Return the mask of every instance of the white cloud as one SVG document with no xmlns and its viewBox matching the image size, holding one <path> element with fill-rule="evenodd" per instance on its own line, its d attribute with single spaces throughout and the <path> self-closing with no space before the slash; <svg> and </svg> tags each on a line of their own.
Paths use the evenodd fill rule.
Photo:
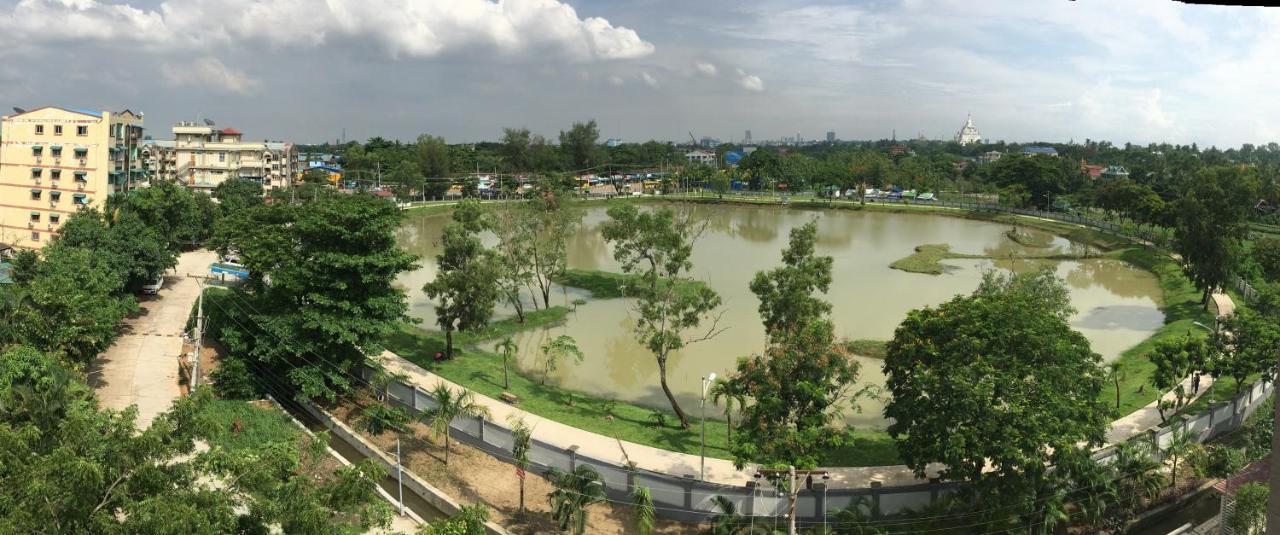
<svg viewBox="0 0 1280 535">
<path fill-rule="evenodd" d="M 747 90 L 756 92 L 763 91 L 764 88 L 762 79 L 758 76 L 749 74 L 742 69 L 737 69 L 738 78 L 737 82 L 739 86 Z"/>
<path fill-rule="evenodd" d="M 597 17 L 580 18 L 574 8 L 558 0 L 429 0 L 282 0 L 267 2 L 252 0 L 194 0 L 162 3 L 158 10 L 141 9 L 126 3 L 107 3 L 94 0 L 21 0 L 10 13 L 0 13 L 0 45 L 69 41 L 193 48 L 204 46 L 255 42 L 278 46 L 314 47 L 341 39 L 373 42 L 395 57 L 430 57 L 482 47 L 506 56 L 554 52 L 575 61 L 639 58 L 653 53 L 655 47 L 630 29 Z"/>
<path fill-rule="evenodd" d="M 178 87 L 184 86 L 205 88 L 218 92 L 228 92 L 242 95 L 255 93 L 261 88 L 261 82 L 242 71 L 231 68 L 215 57 L 203 57 L 190 64 L 163 64 L 160 71 L 167 85 Z"/>
<path fill-rule="evenodd" d="M 695 69 L 703 75 L 708 76 L 716 76 L 718 72 L 717 68 L 714 64 L 707 62 L 695 62 Z"/>
<path fill-rule="evenodd" d="M 624 85 L 625 81 L 621 76 L 614 74 L 614 75 L 609 76 L 608 80 L 611 84 L 616 86 L 620 86 Z"/>
<path fill-rule="evenodd" d="M 640 76 L 643 82 L 648 86 L 652 88 L 656 89 L 660 87 L 659 81 L 647 72 L 642 72 Z"/>
</svg>

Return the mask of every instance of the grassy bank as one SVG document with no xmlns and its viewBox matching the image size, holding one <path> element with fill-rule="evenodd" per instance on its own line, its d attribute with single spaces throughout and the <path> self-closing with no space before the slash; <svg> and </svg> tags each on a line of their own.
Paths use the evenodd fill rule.
<svg viewBox="0 0 1280 535">
<path fill-rule="evenodd" d="M 1209 323 L 1213 321 L 1212 314 L 1205 311 L 1199 301 L 1201 295 L 1184 275 L 1177 263 L 1167 256 L 1146 247 L 1133 247 L 1117 253 L 1116 257 L 1133 265 L 1149 271 L 1156 275 L 1163 294 L 1162 310 L 1165 315 L 1165 324 L 1147 339 L 1126 351 L 1116 360 L 1121 364 L 1120 405 L 1114 413 L 1118 416 L 1129 414 L 1157 399 L 1158 391 L 1148 383 L 1155 366 L 1147 357 L 1157 343 L 1166 339 L 1189 335 L 1202 338 L 1208 334 L 1205 330 L 1194 325 L 1193 322 Z M 1114 384 L 1109 384 L 1102 397 L 1110 407 L 1115 407 Z"/>
<path fill-rule="evenodd" d="M 537 375 L 528 376 L 512 367 L 508 374 L 510 386 L 503 388 L 502 357 L 487 350 L 475 348 L 461 351 L 454 360 L 435 363 L 434 354 L 443 349 L 443 337 L 438 333 L 407 326 L 387 336 L 385 343 L 389 349 L 421 367 L 479 393 L 495 398 L 504 390 L 520 397 L 519 408 L 574 427 L 622 440 L 695 455 L 700 451 L 700 429 L 695 418 L 695 427 L 688 430 L 680 429 L 673 411 L 656 409 L 596 396 L 589 396 L 550 384 L 542 385 Z M 832 452 L 824 464 L 831 466 L 880 466 L 900 464 L 894 442 L 882 432 L 854 432 L 854 444 Z M 728 448 L 728 428 L 719 407 L 708 407 L 707 434 L 707 453 L 710 457 L 731 458 Z M 664 426 L 655 425 L 655 413 L 662 414 L 666 422 Z M 682 407 L 691 414 L 697 413 L 697 406 Z"/>
<path fill-rule="evenodd" d="M 197 414 L 197 419 L 207 430 L 209 445 L 233 452 L 259 449 L 266 444 L 284 442 L 291 444 L 297 443 L 303 435 L 302 431 L 290 421 L 287 415 L 276 409 L 261 407 L 249 402 L 235 400 L 213 399 Z"/>
<path fill-rule="evenodd" d="M 1024 232 L 1014 228 L 1005 232 L 1006 237 L 1015 242 L 1023 246 L 1033 248 L 1046 248 L 1051 246 L 1053 242 L 1053 235 L 1044 233 L 1032 233 Z"/>
<path fill-rule="evenodd" d="M 981 258 L 981 255 L 970 255 L 951 253 L 949 244 L 924 244 L 916 247 L 913 254 L 898 260 L 890 264 L 890 268 L 909 272 L 936 275 L 942 274 L 953 268 L 940 261 L 951 258 Z"/>
<path fill-rule="evenodd" d="M 617 273 L 598 270 L 568 269 L 565 272 L 553 278 L 553 281 L 564 286 L 579 288 L 589 291 L 592 297 L 598 299 L 619 298 L 624 296 L 624 288 L 640 279 L 639 275 Z M 702 281 L 687 279 L 681 279 L 677 282 L 676 291 L 680 292 L 691 291 L 706 285 Z M 665 280 L 659 285 L 665 285 Z"/>
<path fill-rule="evenodd" d="M 467 332 L 456 332 L 454 336 L 455 346 L 463 346 L 493 340 L 498 340 L 513 335 L 519 331 L 561 324 L 565 319 L 570 310 L 566 307 L 557 305 L 548 309 L 526 310 L 523 323 L 514 316 L 491 322 L 483 330 Z"/>
<path fill-rule="evenodd" d="M 842 342 L 845 350 L 856 355 L 868 358 L 884 360 L 888 341 L 865 339 L 856 339 Z"/>
</svg>

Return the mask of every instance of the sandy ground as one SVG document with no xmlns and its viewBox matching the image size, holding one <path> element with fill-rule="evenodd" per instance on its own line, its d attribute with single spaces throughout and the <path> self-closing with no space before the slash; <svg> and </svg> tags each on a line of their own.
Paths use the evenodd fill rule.
<svg viewBox="0 0 1280 535">
<path fill-rule="evenodd" d="M 428 428 L 419 423 L 413 423 L 411 433 L 402 437 L 401 448 L 408 469 L 464 504 L 484 503 L 490 510 L 491 520 L 518 534 L 553 533 L 558 531 L 550 517 L 550 507 L 547 496 L 553 489 L 552 485 L 538 473 L 528 471 L 525 483 L 526 520 L 518 521 L 519 485 L 514 466 L 468 446 L 451 441 L 448 467 L 444 465 L 443 438 L 436 440 Z M 635 534 L 633 509 L 626 504 L 603 503 L 588 507 L 589 514 L 587 534 Z M 697 526 L 658 519 L 654 532 L 662 534 L 697 534 Z M 375 437 L 361 433 L 385 451 L 394 451 L 396 437 L 389 432 Z M 344 406 L 332 411 L 346 422 L 354 422 L 351 406 Z"/>
</svg>

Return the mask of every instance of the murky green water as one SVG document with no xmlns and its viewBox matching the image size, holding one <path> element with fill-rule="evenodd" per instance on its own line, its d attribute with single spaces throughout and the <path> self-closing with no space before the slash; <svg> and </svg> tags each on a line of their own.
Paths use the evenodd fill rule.
<svg viewBox="0 0 1280 535">
<path fill-rule="evenodd" d="M 709 226 L 695 246 L 693 274 L 719 292 L 725 301 L 721 324 L 729 329 L 713 339 L 687 347 L 668 360 L 668 379 L 685 408 L 696 414 L 700 378 L 712 371 L 722 376 L 733 369 L 736 358 L 761 351 L 764 340 L 755 298 L 747 286 L 756 271 L 777 266 L 790 229 L 814 219 L 818 220 L 818 250 L 834 258 L 834 281 L 827 299 L 833 303 L 833 317 L 840 335 L 849 338 L 889 339 L 909 310 L 943 302 L 977 287 L 983 271 L 995 268 L 1023 270 L 1049 265 L 1068 283 L 1076 313 L 1071 322 L 1103 357 L 1110 360 L 1147 337 L 1163 324 L 1158 283 L 1152 274 L 1115 260 L 1048 261 L 1017 259 L 1019 255 L 1042 254 L 1047 250 L 1021 246 L 1004 236 L 1010 225 L 932 215 L 842 211 L 815 211 L 772 207 L 683 205 L 709 220 Z M 576 309 L 564 326 L 519 335 L 520 364 L 530 370 L 541 370 L 537 348 L 547 336 L 572 335 L 587 356 L 582 365 L 567 364 L 552 375 L 554 380 L 585 392 L 659 407 L 667 404 L 658 385 L 655 358 L 635 342 L 630 331 L 629 303 L 626 299 L 592 300 Z M 446 215 L 411 215 L 397 236 L 404 248 L 423 257 L 421 269 L 400 277 L 410 296 L 411 314 L 424 319 L 424 325 L 434 325 L 433 307 L 420 288 L 435 276 L 434 257 Z M 569 249 L 569 267 L 619 271 L 609 248 L 600 237 L 599 226 L 606 218 L 604 206 L 591 206 Z M 936 276 L 890 270 L 889 263 L 911 254 L 915 246 L 929 243 L 949 243 L 954 252 L 992 255 L 1000 260 L 949 260 L 950 272 Z M 878 401 L 863 401 L 861 414 L 851 411 L 846 421 L 864 429 L 884 427 Z M 879 360 L 861 359 L 863 382 L 883 384 Z M 573 289 L 558 289 L 555 299 L 566 306 L 583 294 Z M 1057 237 L 1052 247 L 1062 251 L 1079 250 L 1082 246 Z"/>
</svg>

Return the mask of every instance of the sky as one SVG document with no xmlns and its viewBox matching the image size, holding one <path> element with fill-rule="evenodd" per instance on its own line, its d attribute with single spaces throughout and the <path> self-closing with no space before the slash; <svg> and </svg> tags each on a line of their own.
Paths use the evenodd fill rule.
<svg viewBox="0 0 1280 535">
<path fill-rule="evenodd" d="M 313 142 L 378 137 L 411 140 L 426 132 L 456 142 L 498 140 L 504 127 L 524 127 L 553 139 L 575 121 L 598 120 L 603 139 L 687 141 L 689 134 L 739 142 L 748 128 L 756 141 L 796 135 L 814 140 L 833 130 L 839 139 L 952 138 L 970 113 L 985 139 L 1012 141 L 1083 141 L 1196 143 L 1223 147 L 1280 140 L 1280 9 L 1189 5 L 1161 0 L 881 0 L 834 2 L 783 0 L 188 0 L 0 0 L 0 109 L 48 105 L 145 112 L 148 135 L 167 140 L 172 122 L 208 118 L 246 132 L 246 137 Z"/>
</svg>

